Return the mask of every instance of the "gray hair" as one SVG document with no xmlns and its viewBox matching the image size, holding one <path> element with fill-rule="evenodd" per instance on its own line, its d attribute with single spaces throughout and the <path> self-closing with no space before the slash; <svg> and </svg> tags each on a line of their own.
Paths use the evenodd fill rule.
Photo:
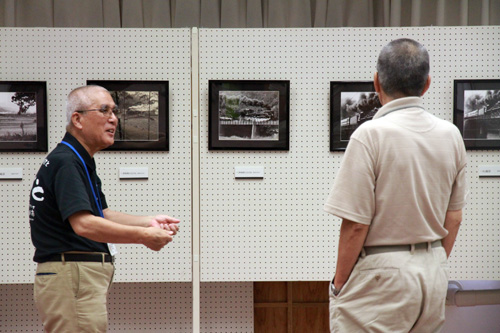
<svg viewBox="0 0 500 333">
<path fill-rule="evenodd" d="M 380 53 L 377 64 L 378 77 L 381 87 L 386 94 L 391 97 L 421 96 L 428 78 L 430 68 L 429 61 L 429 55 L 425 47 L 416 41 L 411 39 L 397 39 L 384 46 Z"/>
<path fill-rule="evenodd" d="M 76 111 L 88 109 L 92 104 L 93 100 L 91 94 L 97 91 L 103 91 L 108 92 L 108 90 L 100 86 L 94 85 L 89 85 L 76 88 L 70 92 L 67 98 L 66 105 L 66 110 L 67 126 L 71 125 L 71 118 L 72 114 Z"/>
</svg>

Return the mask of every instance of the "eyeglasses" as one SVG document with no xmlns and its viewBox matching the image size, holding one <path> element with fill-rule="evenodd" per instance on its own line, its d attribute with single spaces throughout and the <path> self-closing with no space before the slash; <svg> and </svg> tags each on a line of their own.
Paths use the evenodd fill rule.
<svg viewBox="0 0 500 333">
<path fill-rule="evenodd" d="M 78 110 L 74 112 L 82 113 L 92 111 L 98 111 L 102 113 L 104 115 L 108 117 L 110 117 L 114 114 L 115 115 L 119 114 L 119 110 L 118 107 L 111 108 L 107 106 L 103 106 L 103 107 L 99 109 Z"/>
</svg>

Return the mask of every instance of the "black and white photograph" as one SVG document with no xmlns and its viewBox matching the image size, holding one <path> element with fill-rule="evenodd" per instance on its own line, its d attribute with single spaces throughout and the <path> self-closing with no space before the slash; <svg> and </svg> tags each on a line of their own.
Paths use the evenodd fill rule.
<svg viewBox="0 0 500 333">
<path fill-rule="evenodd" d="M 32 92 L 17 92 L 13 93 L 9 92 L 0 92 L 0 116 L 2 121 L 0 123 L 0 142 L 13 142 L 22 141 L 35 142 L 37 138 L 36 123 L 36 93 Z"/>
<path fill-rule="evenodd" d="M 461 131 L 465 142 L 466 148 L 473 149 L 500 149 L 500 80 L 455 80 L 455 95 L 454 122 Z"/>
<path fill-rule="evenodd" d="M 341 134 L 340 141 L 348 141 L 351 135 L 358 126 L 367 121 L 371 120 L 381 106 L 377 93 L 373 92 L 365 93 L 367 92 L 341 92 Z"/>
<path fill-rule="evenodd" d="M 107 150 L 168 150 L 167 130 L 168 112 L 168 81 L 92 81 L 88 80 L 86 84 L 100 85 L 107 89 L 110 93 L 117 106 L 117 110 L 116 115 L 118 119 L 117 128 L 115 134 L 115 143 Z"/>
<path fill-rule="evenodd" d="M 115 141 L 154 141 L 158 140 L 158 123 L 159 118 L 158 95 L 158 91 L 110 91 L 111 95 L 117 106 L 118 110 L 116 114 L 118 119 L 118 124 L 115 136 Z"/>
<path fill-rule="evenodd" d="M 46 86 L 45 82 L 0 82 L 0 151 L 47 151 L 46 105 Z"/>
<path fill-rule="evenodd" d="M 498 90 L 468 90 L 464 91 L 464 139 L 475 139 L 500 140 L 500 89 Z"/>
<path fill-rule="evenodd" d="M 367 121 L 371 120 L 376 113 L 382 106 L 376 93 L 372 82 L 337 82 L 331 81 L 331 104 L 330 109 L 331 113 L 330 128 L 330 151 L 345 150 L 352 134 L 360 125 Z"/>
<path fill-rule="evenodd" d="M 288 149 L 288 99 L 289 81 L 210 81 L 210 101 L 209 105 L 210 111 L 210 149 Z"/>
<path fill-rule="evenodd" d="M 219 91 L 219 140 L 279 140 L 279 91 Z"/>
</svg>

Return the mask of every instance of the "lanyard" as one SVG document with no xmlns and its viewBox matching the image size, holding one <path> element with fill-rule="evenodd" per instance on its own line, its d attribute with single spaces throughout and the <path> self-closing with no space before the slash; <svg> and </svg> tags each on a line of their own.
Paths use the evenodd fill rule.
<svg viewBox="0 0 500 333">
<path fill-rule="evenodd" d="M 64 144 L 74 151 L 74 153 L 78 156 L 81 161 L 86 172 L 89 183 L 97 206 L 99 211 L 100 216 L 104 218 L 103 212 L 102 210 L 102 206 L 94 188 L 87 168 L 85 163 L 82 157 L 81 156 L 73 146 L 69 143 L 63 140 L 61 143 Z M 96 187 L 97 189 L 97 185 L 96 183 Z"/>
</svg>

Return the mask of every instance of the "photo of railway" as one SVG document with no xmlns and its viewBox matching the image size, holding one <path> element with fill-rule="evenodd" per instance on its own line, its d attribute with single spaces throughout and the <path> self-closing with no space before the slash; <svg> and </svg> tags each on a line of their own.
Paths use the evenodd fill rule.
<svg viewBox="0 0 500 333">
<path fill-rule="evenodd" d="M 341 119 L 341 128 L 340 137 L 341 141 L 349 141 L 351 135 L 362 123 L 371 120 L 381 106 L 377 92 L 342 92 L 341 94 L 341 107 L 340 111 Z"/>
<path fill-rule="evenodd" d="M 219 140 L 258 140 L 279 141 L 279 91 L 219 91 Z"/>
<path fill-rule="evenodd" d="M 492 140 L 496 140 L 500 139 L 500 90 L 464 90 L 464 108 L 463 133 L 464 139 Z"/>
</svg>

